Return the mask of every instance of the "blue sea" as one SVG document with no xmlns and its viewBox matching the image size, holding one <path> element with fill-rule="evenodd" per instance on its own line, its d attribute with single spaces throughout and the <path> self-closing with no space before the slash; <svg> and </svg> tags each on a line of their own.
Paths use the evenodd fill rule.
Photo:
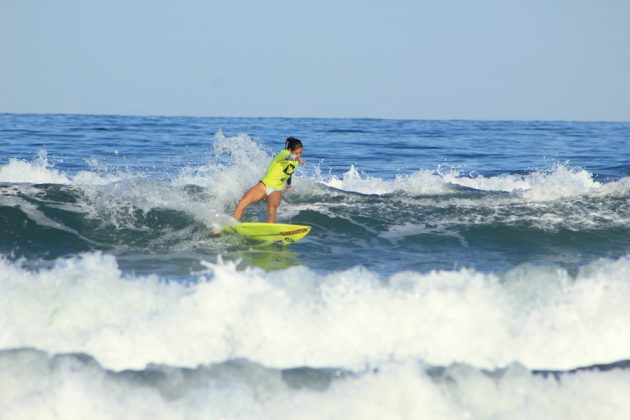
<svg viewBox="0 0 630 420">
<path fill-rule="evenodd" d="M 437 121 L 368 119 L 234 118 L 0 114 L 0 419 L 625 419 L 630 417 L 630 171 L 630 123 L 514 121 Z M 288 135 L 302 139 L 306 164 L 299 168 L 278 212 L 278 222 L 313 226 L 308 237 L 289 247 L 261 246 L 234 235 L 211 236 L 212 229 L 225 225 L 243 192 L 258 181 Z M 266 206 L 262 202 L 247 209 L 244 221 L 265 221 Z"/>
</svg>

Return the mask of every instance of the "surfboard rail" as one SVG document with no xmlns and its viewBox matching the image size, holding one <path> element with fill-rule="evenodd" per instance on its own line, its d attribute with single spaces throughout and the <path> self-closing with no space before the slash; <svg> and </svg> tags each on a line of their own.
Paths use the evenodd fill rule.
<svg viewBox="0 0 630 420">
<path fill-rule="evenodd" d="M 252 240 L 265 243 L 275 243 L 285 245 L 290 245 L 304 238 L 311 230 L 311 226 L 290 224 L 267 223 L 261 222 L 243 222 L 238 224 L 227 226 L 222 231 L 226 233 L 232 233 L 240 235 Z"/>
</svg>

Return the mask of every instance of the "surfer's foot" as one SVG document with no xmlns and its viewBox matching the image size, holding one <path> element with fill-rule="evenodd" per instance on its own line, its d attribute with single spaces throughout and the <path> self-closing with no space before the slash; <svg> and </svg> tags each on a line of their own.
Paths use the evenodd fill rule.
<svg viewBox="0 0 630 420">
<path fill-rule="evenodd" d="M 221 235 L 221 229 L 217 228 L 218 227 L 213 227 L 210 232 L 209 235 L 209 237 L 217 237 Z"/>
</svg>

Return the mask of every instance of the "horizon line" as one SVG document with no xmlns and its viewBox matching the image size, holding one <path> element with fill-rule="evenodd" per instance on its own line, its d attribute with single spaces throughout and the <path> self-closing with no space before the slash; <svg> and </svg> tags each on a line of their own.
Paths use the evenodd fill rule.
<svg viewBox="0 0 630 420">
<path fill-rule="evenodd" d="M 486 118 L 482 119 L 464 118 L 407 118 L 385 117 L 374 117 L 320 116 L 237 116 L 233 115 L 175 114 L 136 114 L 114 113 L 70 112 L 10 112 L 0 111 L 0 115 L 20 115 L 25 116 L 29 115 L 40 116 L 66 116 L 121 117 L 158 118 L 212 118 L 217 119 L 221 118 L 230 119 L 293 119 L 316 120 L 374 120 L 397 121 L 442 121 L 446 122 L 450 121 L 489 122 L 553 122 L 576 123 L 617 123 L 621 124 L 630 123 L 630 120 L 580 119 L 568 119 L 538 118 L 532 119 L 522 118 Z"/>
</svg>

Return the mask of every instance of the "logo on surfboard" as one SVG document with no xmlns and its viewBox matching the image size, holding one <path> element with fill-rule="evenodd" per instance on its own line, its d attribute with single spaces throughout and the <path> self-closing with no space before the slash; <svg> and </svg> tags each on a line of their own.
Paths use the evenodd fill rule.
<svg viewBox="0 0 630 420">
<path fill-rule="evenodd" d="M 280 232 L 279 233 L 280 235 L 285 236 L 291 236 L 297 234 L 308 232 L 309 229 L 307 228 L 302 228 L 300 229 L 290 231 Z"/>
</svg>

